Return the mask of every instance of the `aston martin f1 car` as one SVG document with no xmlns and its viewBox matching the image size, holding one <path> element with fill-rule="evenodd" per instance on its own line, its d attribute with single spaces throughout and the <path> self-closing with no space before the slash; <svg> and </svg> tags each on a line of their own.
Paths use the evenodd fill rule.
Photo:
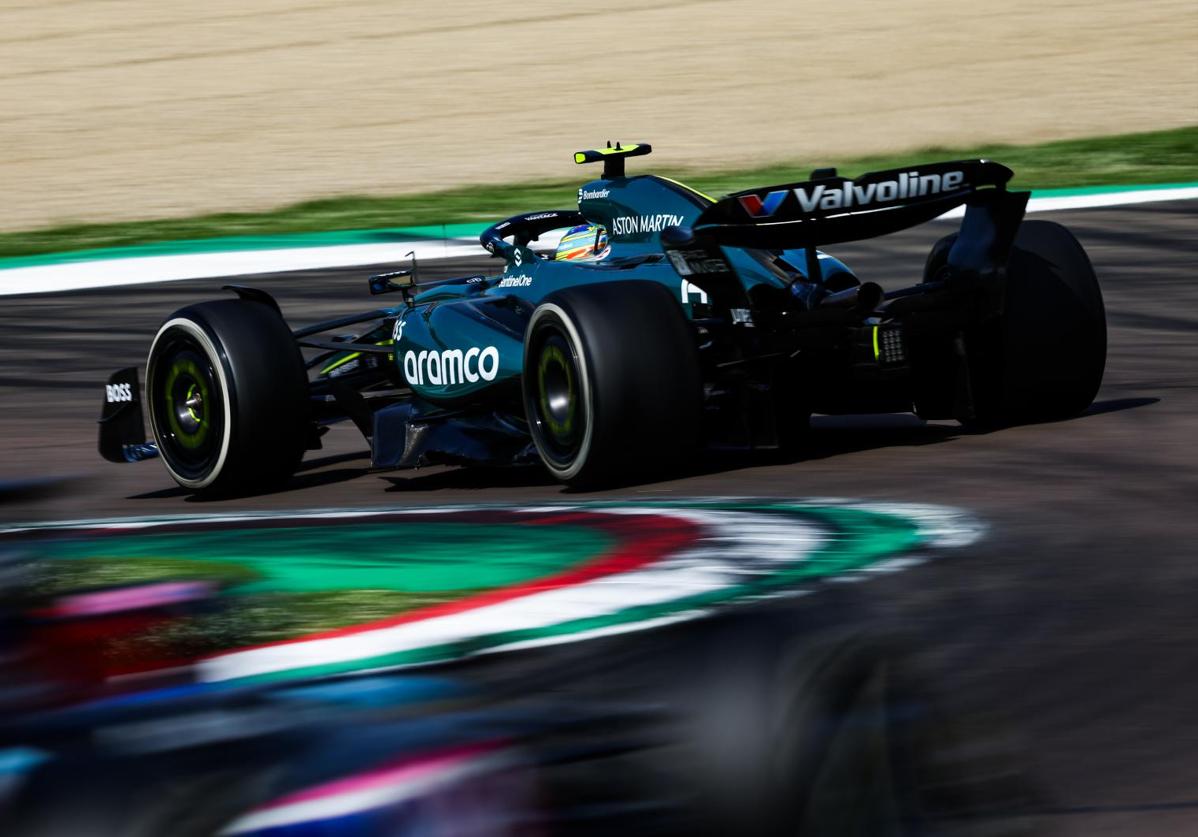
<svg viewBox="0 0 1198 837">
<path fill-rule="evenodd" d="M 371 294 L 399 293 L 399 304 L 292 330 L 273 297 L 257 289 L 229 286 L 237 297 L 191 305 L 169 316 L 153 339 L 146 366 L 144 402 L 135 367 L 118 371 L 106 383 L 99 449 L 112 462 L 160 456 L 177 484 L 197 492 L 247 491 L 286 481 L 331 423 L 350 420 L 369 441 L 376 470 L 445 464 L 541 462 L 558 481 L 583 486 L 632 479 L 677 463 L 704 448 L 801 450 L 811 414 L 914 412 L 921 417 L 988 426 L 1069 417 L 1089 407 L 1101 383 L 1106 353 L 1105 313 L 1096 275 L 1080 243 L 1060 224 L 1023 220 L 1028 193 L 1006 189 L 1012 170 L 984 159 L 940 162 L 846 178 L 823 168 L 804 181 L 747 190 L 716 200 L 665 177 L 625 174 L 626 159 L 650 153 L 649 144 L 616 145 L 575 154 L 579 164 L 602 163 L 602 176 L 578 189 L 578 208 L 518 214 L 484 230 L 480 244 L 504 265 L 501 272 L 424 283 L 409 269 L 370 277 Z M 819 247 L 886 234 L 932 220 L 963 205 L 961 229 L 937 242 L 907 288 L 883 290 Z M 563 228 L 570 247 L 550 256 L 532 243 Z M 145 440 L 142 405 L 147 406 L 154 441 Z"/>
</svg>

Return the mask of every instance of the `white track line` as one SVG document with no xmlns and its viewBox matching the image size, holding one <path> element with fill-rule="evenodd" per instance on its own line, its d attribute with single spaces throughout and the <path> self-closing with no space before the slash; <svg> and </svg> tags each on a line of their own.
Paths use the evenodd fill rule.
<svg viewBox="0 0 1198 837">
<path fill-rule="evenodd" d="M 61 292 L 207 278 L 216 279 L 243 275 L 405 262 L 407 253 L 414 252 L 419 261 L 481 256 L 485 253 L 478 244 L 467 239 L 453 239 L 446 241 L 432 241 L 186 254 L 66 263 L 0 270 L 0 296 Z M 1106 207 L 1198 198 L 1198 186 L 1171 189 L 1116 191 L 1076 196 L 1032 198 L 1027 212 Z M 940 217 L 949 219 L 962 216 L 962 208 Z M 551 248 L 555 243 L 546 236 L 540 245 Z"/>
<path fill-rule="evenodd" d="M 0 296 L 35 293 L 47 293 L 208 278 L 214 279 L 240 275 L 407 262 L 407 253 L 414 252 L 418 261 L 424 261 L 480 255 L 484 253 L 479 245 L 451 239 L 447 242 L 412 242 L 185 254 L 78 262 L 0 270 Z"/>
<path fill-rule="evenodd" d="M 1168 189 L 1139 189 L 1070 196 L 1031 198 L 1026 209 L 1028 213 L 1077 209 L 1110 207 L 1176 200 L 1186 200 L 1198 198 L 1198 187 L 1181 187 Z M 964 213 L 964 208 L 960 207 L 940 216 L 941 219 L 960 218 Z"/>
</svg>

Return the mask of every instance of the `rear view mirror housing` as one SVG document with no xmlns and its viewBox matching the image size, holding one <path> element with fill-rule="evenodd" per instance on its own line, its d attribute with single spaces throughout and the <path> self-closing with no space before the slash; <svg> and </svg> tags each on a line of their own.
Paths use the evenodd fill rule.
<svg viewBox="0 0 1198 837">
<path fill-rule="evenodd" d="M 415 282 L 412 268 L 379 274 L 368 277 L 370 295 L 378 295 L 408 289 L 414 286 Z"/>
</svg>

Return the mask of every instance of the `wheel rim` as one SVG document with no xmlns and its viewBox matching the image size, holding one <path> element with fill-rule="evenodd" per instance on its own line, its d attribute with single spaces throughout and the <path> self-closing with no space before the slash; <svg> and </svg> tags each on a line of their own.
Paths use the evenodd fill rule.
<svg viewBox="0 0 1198 837">
<path fill-rule="evenodd" d="M 546 327 L 534 342 L 536 363 L 533 371 L 529 415 L 542 453 L 556 468 L 566 468 L 576 461 L 586 434 L 587 418 L 581 391 L 580 361 L 569 340 L 556 329 Z"/>
<path fill-rule="evenodd" d="M 148 387 L 153 427 L 163 457 L 178 476 L 190 480 L 203 479 L 213 468 L 219 459 L 224 421 L 219 378 L 207 353 L 193 336 L 176 327 L 163 335 L 161 348 L 149 373 Z"/>
</svg>

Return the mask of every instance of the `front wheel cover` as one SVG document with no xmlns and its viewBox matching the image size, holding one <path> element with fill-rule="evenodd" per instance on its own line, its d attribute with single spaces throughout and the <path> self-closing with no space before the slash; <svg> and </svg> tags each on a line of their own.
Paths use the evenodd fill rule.
<svg viewBox="0 0 1198 837">
<path fill-rule="evenodd" d="M 146 385 L 151 429 L 168 472 L 177 483 L 192 490 L 201 490 L 210 486 L 221 476 L 228 458 L 232 435 L 231 389 L 220 352 L 207 331 L 197 322 L 186 317 L 175 317 L 165 323 L 154 337 L 147 362 Z"/>
<path fill-rule="evenodd" d="M 594 440 L 594 395 L 582 340 L 572 319 L 558 304 L 547 302 L 538 307 L 531 318 L 528 328 L 527 350 L 530 361 L 523 379 L 523 396 L 533 441 L 545 465 L 557 479 L 567 481 L 578 477 L 587 466 Z"/>
</svg>

